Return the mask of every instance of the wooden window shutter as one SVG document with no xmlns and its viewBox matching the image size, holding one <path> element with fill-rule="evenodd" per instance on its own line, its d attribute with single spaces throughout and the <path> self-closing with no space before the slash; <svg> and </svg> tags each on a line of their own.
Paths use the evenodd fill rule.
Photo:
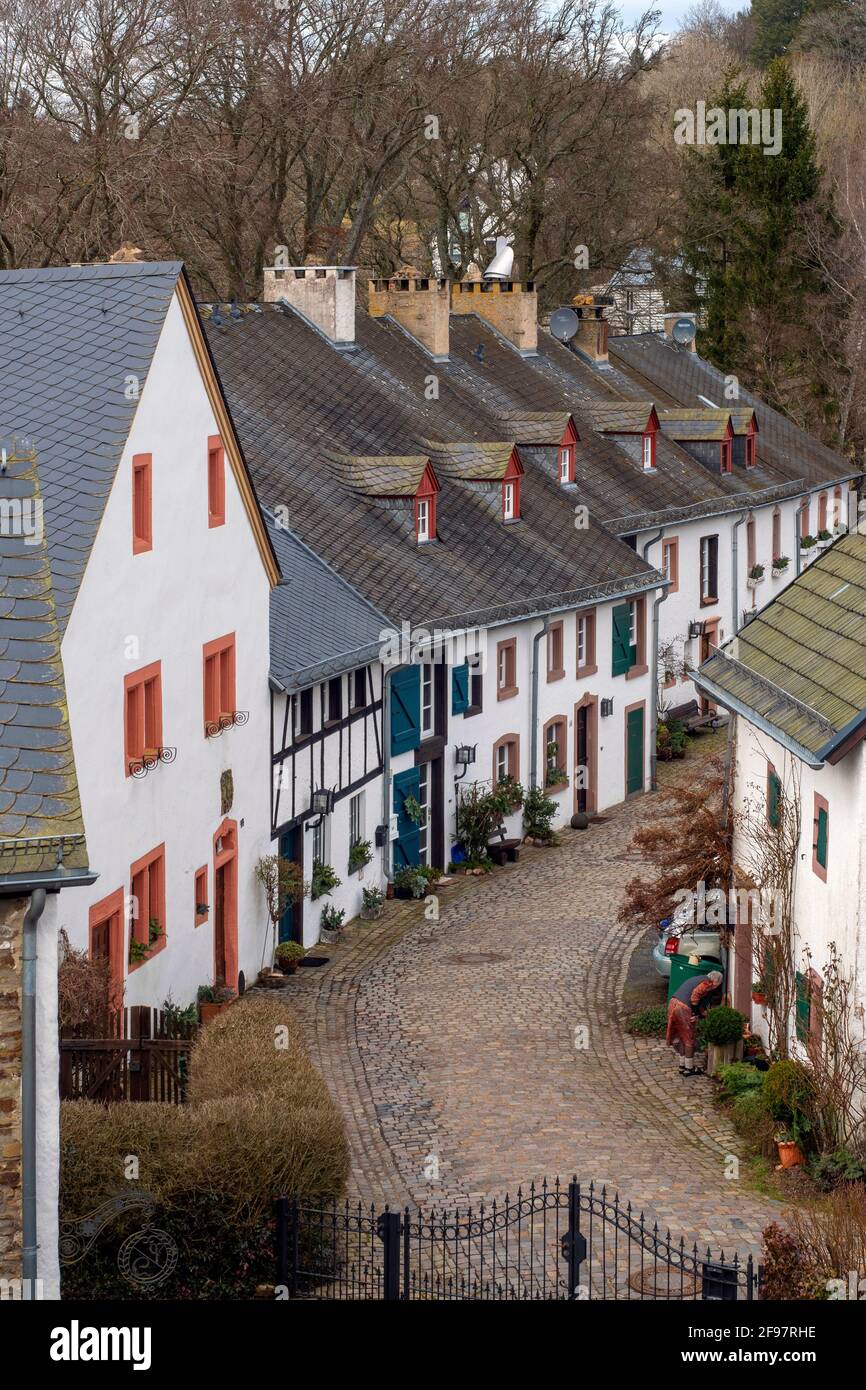
<svg viewBox="0 0 866 1390">
<path fill-rule="evenodd" d="M 781 782 L 775 771 L 770 770 L 768 774 L 768 799 L 767 808 L 768 821 L 773 828 L 778 828 L 780 824 L 781 794 Z"/>
<path fill-rule="evenodd" d="M 817 820 L 816 856 L 821 868 L 827 868 L 828 816 L 827 810 L 822 807 L 818 809 Z"/>
<path fill-rule="evenodd" d="M 462 714 L 469 706 L 469 669 L 468 662 L 452 668 L 452 714 Z"/>
<path fill-rule="evenodd" d="M 799 970 L 796 974 L 796 998 L 795 1029 L 797 1039 L 803 1042 L 808 1041 L 810 1025 L 810 992 L 809 983 L 806 977 Z"/>
<path fill-rule="evenodd" d="M 392 756 L 418 747 L 421 741 L 420 718 L 420 667 L 416 665 L 397 669 L 391 677 L 391 710 L 390 731 Z"/>
<path fill-rule="evenodd" d="M 714 536 L 709 538 L 708 543 L 708 566 L 710 595 L 718 599 L 718 538 Z"/>
<path fill-rule="evenodd" d="M 612 672 L 614 676 L 627 672 L 632 664 L 632 649 L 630 643 L 630 605 L 626 603 L 613 607 L 612 612 Z"/>
</svg>

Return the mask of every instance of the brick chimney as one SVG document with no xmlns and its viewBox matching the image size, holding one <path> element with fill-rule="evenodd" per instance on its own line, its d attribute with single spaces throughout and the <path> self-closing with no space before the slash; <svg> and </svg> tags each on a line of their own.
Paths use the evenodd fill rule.
<svg viewBox="0 0 866 1390">
<path fill-rule="evenodd" d="M 681 313 L 669 312 L 664 314 L 664 329 L 665 337 L 675 342 L 672 331 L 675 323 L 683 319 L 690 320 L 692 324 L 696 324 L 696 316 L 694 312 L 685 312 Z M 694 335 L 691 340 L 687 345 L 689 351 L 696 352 L 696 340 Z"/>
<path fill-rule="evenodd" d="M 421 276 L 418 271 L 407 268 L 391 279 L 369 280 L 368 312 L 374 318 L 390 315 L 436 360 L 443 361 L 449 358 L 449 321 L 450 299 L 449 284 L 446 279 L 431 279 Z"/>
<path fill-rule="evenodd" d="M 609 324 L 605 316 L 606 304 L 595 300 L 591 295 L 578 295 L 571 301 L 579 320 L 578 331 L 570 342 L 572 347 L 576 348 L 593 362 L 608 362 L 608 340 Z"/>
<path fill-rule="evenodd" d="M 337 347 L 352 347 L 355 341 L 355 267 L 306 265 L 298 267 L 265 267 L 264 272 L 264 302 L 269 303 L 284 300 L 295 309 Z"/>
<path fill-rule="evenodd" d="M 487 322 L 518 349 L 522 355 L 535 355 L 537 351 L 537 294 L 533 283 L 528 281 L 526 285 L 512 281 L 484 280 L 465 280 L 452 286 L 451 312 L 457 314 L 476 314 Z"/>
</svg>

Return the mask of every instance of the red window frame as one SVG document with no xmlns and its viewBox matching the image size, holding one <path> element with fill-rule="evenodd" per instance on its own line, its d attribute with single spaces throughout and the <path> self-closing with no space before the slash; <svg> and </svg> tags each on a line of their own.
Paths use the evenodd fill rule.
<svg viewBox="0 0 866 1390">
<path fill-rule="evenodd" d="M 678 537 L 670 537 L 662 541 L 662 573 L 665 574 L 665 566 L 667 561 L 667 577 L 669 581 L 668 593 L 678 592 L 679 564 L 679 558 Z"/>
<path fill-rule="evenodd" d="M 153 954 L 164 948 L 167 928 L 166 917 L 165 846 L 164 842 L 130 865 L 130 890 L 134 901 L 130 910 L 130 940 L 150 947 L 147 959 L 152 958 Z M 161 936 L 151 946 L 149 927 L 151 918 L 155 918 L 161 928 Z M 128 962 L 130 971 L 145 963 L 146 960 Z"/>
<path fill-rule="evenodd" d="M 756 467 L 756 436 L 753 423 L 749 429 L 746 439 L 746 468 L 749 469 Z"/>
<path fill-rule="evenodd" d="M 204 865 L 194 874 L 194 923 L 196 927 L 207 921 L 209 915 L 208 892 L 208 866 Z M 206 909 L 202 912 L 199 911 L 199 904 L 204 904 Z"/>
<path fill-rule="evenodd" d="M 822 882 L 826 883 L 827 879 L 829 860 L 829 804 L 827 799 L 815 792 L 814 796 L 813 815 L 812 862 L 812 870 Z M 826 821 L 826 827 L 825 856 L 828 862 L 822 866 L 818 858 L 819 815 L 823 811 Z"/>
<path fill-rule="evenodd" d="M 203 644 L 203 709 L 205 736 L 210 737 L 219 726 L 221 716 L 233 716 L 237 711 L 236 690 L 236 647 L 235 632 Z"/>
<path fill-rule="evenodd" d="M 721 444 L 720 449 L 720 470 L 722 474 L 730 474 L 733 470 L 733 441 L 731 437 L 727 437 Z"/>
<path fill-rule="evenodd" d="M 126 776 L 131 775 L 132 767 L 143 759 L 146 750 L 159 750 L 163 745 L 163 729 L 161 671 L 161 662 L 157 661 L 124 677 L 124 744 Z"/>
<path fill-rule="evenodd" d="M 575 446 L 571 442 L 561 444 L 559 451 L 559 481 L 561 485 L 575 482 Z M 563 464 L 566 465 L 563 471 Z"/>
<path fill-rule="evenodd" d="M 207 447 L 208 527 L 213 528 L 225 524 L 225 461 L 223 444 L 220 435 L 208 436 Z"/>
<path fill-rule="evenodd" d="M 819 494 L 818 515 L 818 529 L 819 533 L 828 529 L 828 495 L 826 491 Z"/>
<path fill-rule="evenodd" d="M 550 625 L 547 638 L 547 681 L 551 682 L 564 678 L 565 674 L 564 663 L 564 621 L 558 621 Z"/>
<path fill-rule="evenodd" d="M 132 538 L 134 555 L 152 550 L 152 454 L 139 454 L 132 457 Z"/>
<path fill-rule="evenodd" d="M 656 467 L 656 435 L 657 431 L 653 428 L 648 428 L 643 432 L 642 439 L 642 466 L 645 471 L 653 471 Z M 648 465 L 646 462 L 646 441 L 650 440 L 650 461 Z"/>
<path fill-rule="evenodd" d="M 494 790 L 499 783 L 498 762 L 498 756 L 500 749 L 506 749 L 507 767 L 506 775 L 517 781 L 520 775 L 520 735 L 516 733 L 507 733 L 494 743 L 492 753 L 492 785 Z"/>
<path fill-rule="evenodd" d="M 497 643 L 496 670 L 497 700 L 502 700 L 514 697 L 518 694 L 517 675 L 517 638 L 510 638 Z M 505 662 L 505 684 L 500 683 L 501 662 L 504 656 Z"/>
<path fill-rule="evenodd" d="M 781 512 L 777 506 L 772 513 L 772 554 L 771 558 L 774 563 L 781 557 Z"/>
<path fill-rule="evenodd" d="M 514 476 L 503 479 L 502 488 L 502 515 L 504 520 L 516 520 L 520 518 L 521 512 L 521 490 L 520 486 L 521 480 L 519 476 Z M 513 506 L 511 516 L 506 515 L 506 494 L 509 487 L 513 488 Z"/>
<path fill-rule="evenodd" d="M 811 497 L 805 499 L 800 511 L 800 538 L 804 538 L 810 534 L 809 530 L 811 506 Z"/>
<path fill-rule="evenodd" d="M 597 669 L 596 650 L 596 610 L 592 609 L 579 611 L 576 616 L 575 644 L 576 664 L 576 676 L 581 678 L 596 673 Z M 580 663 L 579 641 L 581 620 L 585 622 L 584 633 L 584 664 Z"/>
<path fill-rule="evenodd" d="M 419 543 L 426 543 L 435 539 L 437 532 L 436 503 L 436 494 L 431 492 L 416 496 L 414 508 L 414 519 L 416 539 Z M 423 502 L 427 507 L 427 533 L 422 538 L 420 522 L 420 509 Z"/>
</svg>

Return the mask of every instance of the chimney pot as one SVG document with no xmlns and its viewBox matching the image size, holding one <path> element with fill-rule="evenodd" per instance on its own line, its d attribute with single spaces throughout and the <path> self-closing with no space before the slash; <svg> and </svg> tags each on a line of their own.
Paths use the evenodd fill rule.
<svg viewBox="0 0 866 1390">
<path fill-rule="evenodd" d="M 267 304 L 284 299 L 336 346 L 347 347 L 355 343 L 355 267 L 314 266 L 266 267 L 264 273 L 263 299 Z"/>
<path fill-rule="evenodd" d="M 368 310 L 371 317 L 376 318 L 389 315 L 433 357 L 440 360 L 447 359 L 449 352 L 449 329 L 450 289 L 447 279 L 432 280 L 413 270 L 411 274 L 384 280 L 370 280 L 368 286 Z"/>
</svg>

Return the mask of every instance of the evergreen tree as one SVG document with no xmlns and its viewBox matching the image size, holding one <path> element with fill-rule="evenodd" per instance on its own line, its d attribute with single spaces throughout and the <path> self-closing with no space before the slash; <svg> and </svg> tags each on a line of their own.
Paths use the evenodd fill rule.
<svg viewBox="0 0 866 1390">
<path fill-rule="evenodd" d="M 751 16 L 754 27 L 754 38 L 752 46 L 752 59 L 760 66 L 764 66 L 773 59 L 786 53 L 803 17 L 818 7 L 810 0 L 752 0 Z"/>
</svg>

